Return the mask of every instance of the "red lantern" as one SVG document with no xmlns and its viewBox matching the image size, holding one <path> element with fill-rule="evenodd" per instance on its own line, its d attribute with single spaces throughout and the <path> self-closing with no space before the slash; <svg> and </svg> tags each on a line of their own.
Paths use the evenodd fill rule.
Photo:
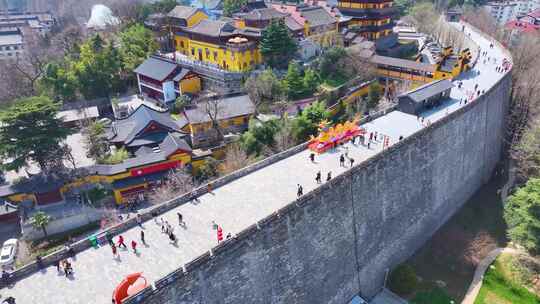
<svg viewBox="0 0 540 304">
<path fill-rule="evenodd" d="M 219 226 L 218 225 L 217 232 L 217 237 L 218 243 L 222 241 L 223 239 L 223 232 L 221 227 Z"/>
</svg>

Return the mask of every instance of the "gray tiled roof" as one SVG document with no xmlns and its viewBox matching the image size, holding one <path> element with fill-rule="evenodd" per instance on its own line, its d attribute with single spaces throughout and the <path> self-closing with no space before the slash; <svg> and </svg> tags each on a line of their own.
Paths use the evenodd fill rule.
<svg viewBox="0 0 540 304">
<path fill-rule="evenodd" d="M 169 75 L 174 72 L 177 67 L 175 63 L 153 57 L 150 57 L 147 59 L 134 70 L 134 72 L 159 81 L 163 81 Z"/>
<path fill-rule="evenodd" d="M 173 81 L 178 82 L 184 78 L 187 74 L 191 72 L 191 70 L 184 68 L 182 68 L 180 72 L 173 78 Z"/>
<path fill-rule="evenodd" d="M 287 16 L 287 14 L 280 12 L 273 8 L 262 8 L 260 9 L 255 9 L 245 15 L 244 18 L 248 20 L 270 20 L 280 18 Z"/>
<path fill-rule="evenodd" d="M 178 5 L 166 15 L 169 16 L 167 17 L 182 19 L 187 19 L 194 15 L 198 10 L 198 8 L 189 6 L 184 6 Z"/>
<path fill-rule="evenodd" d="M 398 66 L 410 69 L 428 72 L 435 73 L 435 66 L 430 64 L 417 62 L 410 60 L 403 59 L 376 55 L 371 58 L 371 62 L 377 64 Z"/>
<path fill-rule="evenodd" d="M 285 18 L 285 24 L 289 30 L 294 31 L 292 32 L 303 30 L 303 26 L 297 22 L 291 17 L 289 16 Z"/>
<path fill-rule="evenodd" d="M 407 96 L 416 102 L 421 102 L 435 95 L 443 92 L 454 87 L 451 81 L 447 79 L 443 79 L 428 83 L 413 90 L 402 94 L 397 97 L 402 97 Z"/>
<path fill-rule="evenodd" d="M 239 96 L 234 96 L 223 98 L 218 101 L 218 120 L 225 119 L 252 114 L 255 112 L 255 106 L 250 99 L 248 95 L 241 95 Z M 205 109 L 205 101 L 198 104 L 197 108 L 187 110 L 184 112 L 187 119 L 190 123 L 197 123 L 210 122 L 211 120 Z"/>
<path fill-rule="evenodd" d="M 336 23 L 337 19 L 327 12 L 323 7 L 317 6 L 311 6 L 299 9 L 303 18 L 308 22 L 310 27 L 325 25 L 330 25 Z"/>
<path fill-rule="evenodd" d="M 141 131 L 148 126 L 151 122 L 155 122 L 169 130 L 169 132 L 182 132 L 179 125 L 176 123 L 168 112 L 160 112 L 145 105 L 143 103 L 127 117 L 123 119 L 119 119 L 114 121 L 111 128 L 108 133 L 111 134 L 109 141 L 117 143 L 130 144 L 133 140 L 137 139 Z"/>
<path fill-rule="evenodd" d="M 24 42 L 23 41 L 22 35 L 18 34 L 11 34 L 7 35 L 0 35 L 0 44 L 1 46 L 16 45 L 20 45 Z"/>
<path fill-rule="evenodd" d="M 184 30 L 195 34 L 199 34 L 209 36 L 218 37 L 224 35 L 230 35 L 235 32 L 236 28 L 229 23 L 224 21 L 204 19 L 200 21 L 200 22 L 193 26 Z"/>
<path fill-rule="evenodd" d="M 167 136 L 159 146 L 159 152 L 154 152 L 154 150 L 150 148 L 142 147 L 136 152 L 136 156 L 128 159 L 121 163 L 112 165 L 95 165 L 87 167 L 87 170 L 92 173 L 96 173 L 102 175 L 112 175 L 124 172 L 129 169 L 141 166 L 159 162 L 166 160 L 170 155 L 180 149 L 191 153 L 192 149 L 185 139 L 188 135 L 180 134 L 168 134 Z"/>
</svg>

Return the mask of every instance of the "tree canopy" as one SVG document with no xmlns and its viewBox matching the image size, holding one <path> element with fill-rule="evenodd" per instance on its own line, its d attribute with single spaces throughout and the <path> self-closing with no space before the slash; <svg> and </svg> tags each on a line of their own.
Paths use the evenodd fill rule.
<svg viewBox="0 0 540 304">
<path fill-rule="evenodd" d="M 310 135 L 316 135 L 318 130 L 318 124 L 322 121 L 328 119 L 330 115 L 325 106 L 322 102 L 316 102 L 311 105 L 305 108 L 300 115 L 295 118 L 292 123 L 291 130 L 292 134 L 297 141 L 297 142 L 301 142 L 307 140 Z"/>
<path fill-rule="evenodd" d="M 247 4 L 247 0 L 224 0 L 223 3 L 223 15 L 227 17 L 231 17 L 234 13 L 238 12 L 239 10 Z"/>
<path fill-rule="evenodd" d="M 153 33 L 141 24 L 134 24 L 124 29 L 119 35 L 120 48 L 120 52 L 122 56 L 124 67 L 127 71 L 132 71 L 146 59 L 150 55 L 154 53 L 159 47 Z"/>
<path fill-rule="evenodd" d="M 508 237 L 514 242 L 522 246 L 533 253 L 540 253 L 540 178 L 531 178 L 526 184 L 509 197 L 504 209 L 504 218 L 508 227 Z"/>
<path fill-rule="evenodd" d="M 300 71 L 299 65 L 295 62 L 291 62 L 288 67 L 287 73 L 284 79 L 284 87 L 286 88 L 288 96 L 293 100 L 303 96 L 304 94 L 304 86 L 303 77 Z"/>
<path fill-rule="evenodd" d="M 62 125 L 62 120 L 56 117 L 59 108 L 58 104 L 53 102 L 47 97 L 39 96 L 41 97 L 32 97 L 18 100 L 12 105 L 4 110 L 0 111 L 0 157 L 11 160 L 12 161 L 4 165 L 5 170 L 18 170 L 25 166 L 31 161 L 36 162 L 44 172 L 54 164 L 58 163 L 58 152 L 61 143 L 72 131 Z"/>
<path fill-rule="evenodd" d="M 120 91 L 122 85 L 120 74 L 123 67 L 122 59 L 118 50 L 113 46 L 113 42 L 104 45 L 103 41 L 100 36 L 96 34 L 93 38 L 84 43 L 81 47 L 80 60 L 73 62 L 73 68 L 77 77 L 81 94 L 87 99 L 92 99 L 101 97 L 105 97 L 109 98 L 113 92 Z"/>
<path fill-rule="evenodd" d="M 260 44 L 261 53 L 266 63 L 272 67 L 285 66 L 287 65 L 289 61 L 294 55 L 296 53 L 297 47 L 296 41 L 291 37 L 283 20 L 277 21 L 273 20 L 263 31 Z"/>
</svg>

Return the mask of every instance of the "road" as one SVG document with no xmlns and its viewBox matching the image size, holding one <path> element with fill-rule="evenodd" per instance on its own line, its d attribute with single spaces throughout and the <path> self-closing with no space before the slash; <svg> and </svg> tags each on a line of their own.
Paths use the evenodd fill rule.
<svg viewBox="0 0 540 304">
<path fill-rule="evenodd" d="M 106 246 L 98 249 L 90 249 L 78 254 L 73 261 L 74 273 L 73 277 L 67 278 L 58 273 L 55 268 L 50 267 L 18 282 L 12 287 L 0 290 L 2 297 L 11 296 L 16 298 L 18 304 L 55 304 L 110 303 L 113 289 L 127 274 L 142 271 L 147 279 L 152 282 L 176 269 L 212 248 L 216 243 L 216 232 L 212 228 L 212 220 L 223 227 L 224 235 L 237 233 L 288 204 L 296 198 L 297 184 L 302 184 L 305 193 L 317 187 L 314 176 L 320 170 L 324 179 L 330 170 L 333 176 L 343 173 L 349 167 L 340 167 L 338 158 L 348 148 L 348 154 L 358 164 L 382 150 L 381 136 L 379 142 L 372 144 L 370 150 L 366 146 L 349 144 L 339 150 L 317 156 L 315 164 L 308 161 L 310 151 L 304 151 L 236 180 L 201 197 L 198 203 L 180 206 L 162 215 L 163 219 L 174 225 L 179 241 L 177 247 L 170 244 L 165 234 L 161 233 L 161 228 L 153 222 L 145 222 L 142 228 L 133 228 L 123 234 L 128 244 L 134 239 L 139 242 L 140 231 L 144 230 L 147 242 L 147 246 L 139 245 L 139 254 L 120 250 L 120 259 L 113 258 L 110 247 Z M 433 122 L 458 109 L 464 105 L 458 102 L 477 84 L 483 89 L 487 89 L 504 75 L 494 72 L 495 65 L 482 63 L 460 77 L 464 84 L 463 90 L 453 88 L 451 94 L 452 100 L 447 101 L 444 105 L 425 114 L 425 119 Z M 369 132 L 376 132 L 390 136 L 390 144 L 395 143 L 400 136 L 407 137 L 425 127 L 415 116 L 395 111 L 365 125 Z M 490 49 L 488 40 L 473 32 L 470 37 L 499 62 L 504 56 L 503 52 L 496 48 Z M 177 211 L 182 214 L 187 225 L 185 229 L 177 225 Z"/>
</svg>

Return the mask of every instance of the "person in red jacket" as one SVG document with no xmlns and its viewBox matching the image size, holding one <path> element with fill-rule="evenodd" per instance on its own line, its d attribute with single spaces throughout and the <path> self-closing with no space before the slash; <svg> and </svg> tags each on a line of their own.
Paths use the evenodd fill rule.
<svg viewBox="0 0 540 304">
<path fill-rule="evenodd" d="M 133 250 L 134 253 L 138 252 L 136 250 L 136 248 L 137 244 L 133 239 L 131 242 L 131 246 Z"/>
<path fill-rule="evenodd" d="M 122 235 L 120 235 L 118 239 L 118 243 L 117 245 L 119 248 L 123 246 L 124 248 L 128 248 L 127 247 L 124 242 L 124 239 Z"/>
</svg>

